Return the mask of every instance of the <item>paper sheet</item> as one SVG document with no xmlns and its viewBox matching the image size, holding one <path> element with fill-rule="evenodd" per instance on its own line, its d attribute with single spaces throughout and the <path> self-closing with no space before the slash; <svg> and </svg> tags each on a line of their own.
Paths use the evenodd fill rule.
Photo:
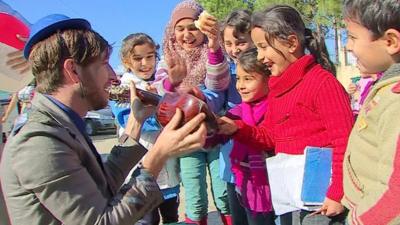
<svg viewBox="0 0 400 225">
<path fill-rule="evenodd" d="M 296 211 L 302 209 L 308 210 L 312 211 L 314 208 L 305 207 L 301 199 L 302 184 L 304 171 L 305 155 L 292 155 L 283 153 L 279 153 L 275 156 L 266 159 L 267 168 L 271 191 L 273 205 L 276 215 L 281 215 L 285 213 Z"/>
</svg>

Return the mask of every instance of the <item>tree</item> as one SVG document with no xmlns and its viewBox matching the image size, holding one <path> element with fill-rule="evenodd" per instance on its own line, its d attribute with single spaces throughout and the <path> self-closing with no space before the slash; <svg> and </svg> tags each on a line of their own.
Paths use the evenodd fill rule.
<svg viewBox="0 0 400 225">
<path fill-rule="evenodd" d="M 248 9 L 252 11 L 253 5 L 254 0 L 242 0 L 244 1 L 236 0 L 197 0 L 204 8 L 204 9 L 212 15 L 216 17 L 217 19 L 222 20 L 231 12 L 235 10 L 242 9 Z"/>
<path fill-rule="evenodd" d="M 267 6 L 273 4 L 286 4 L 290 5 L 294 7 L 303 15 L 303 19 L 307 27 L 308 27 L 315 31 L 319 36 L 324 38 L 329 37 L 329 31 L 334 30 L 335 50 L 335 55 L 336 63 L 338 63 L 339 50 L 338 47 L 338 31 L 342 25 L 340 21 L 342 20 L 341 7 L 342 7 L 341 0 L 255 0 L 254 7 L 255 10 L 262 10 Z"/>
<path fill-rule="evenodd" d="M 339 49 L 338 45 L 339 41 L 341 41 L 339 38 L 339 31 L 342 26 L 343 28 L 342 19 L 342 4 L 340 0 L 320 0 L 319 3 L 319 10 L 320 12 L 318 16 L 318 20 L 316 21 L 320 21 L 321 25 L 330 28 L 334 29 L 335 50 L 335 60 L 338 65 L 339 61 Z"/>
<path fill-rule="evenodd" d="M 209 13 L 221 20 L 234 10 L 241 9 L 247 9 L 251 11 L 256 10 L 262 10 L 267 6 L 273 4 L 287 4 L 296 8 L 303 16 L 306 26 L 318 33 L 323 39 L 330 36 L 332 32 L 328 32 L 333 30 L 333 37 L 335 41 L 335 55 L 336 63 L 338 63 L 338 57 L 339 53 L 338 44 L 339 39 L 338 30 L 342 27 L 342 23 L 341 6 L 342 8 L 341 0 L 197 0 Z"/>
</svg>

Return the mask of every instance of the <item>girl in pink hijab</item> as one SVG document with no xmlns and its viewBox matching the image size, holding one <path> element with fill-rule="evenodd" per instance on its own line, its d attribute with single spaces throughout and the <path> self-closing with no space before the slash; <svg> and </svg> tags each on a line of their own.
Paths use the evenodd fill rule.
<svg viewBox="0 0 400 225">
<path fill-rule="evenodd" d="M 161 89 L 165 92 L 170 92 L 174 91 L 195 93 L 207 87 L 208 90 L 218 91 L 226 89 L 230 81 L 229 68 L 222 51 L 220 47 L 219 38 L 219 32 L 217 20 L 213 17 L 209 15 L 201 16 L 199 29 L 196 27 L 194 22 L 199 19 L 199 15 L 203 12 L 203 8 L 196 2 L 192 0 L 184 0 L 177 5 L 173 11 L 169 22 L 165 30 L 163 45 L 164 57 L 160 60 L 156 74 L 156 83 L 161 84 Z M 214 202 L 218 210 L 221 214 L 221 218 L 224 224 L 231 224 L 231 220 L 229 210 L 227 197 L 226 184 L 219 176 L 219 146 L 208 149 L 200 149 L 198 151 L 180 158 L 181 177 L 183 185 L 185 189 L 185 209 L 186 217 L 185 222 L 189 224 L 207 224 L 208 201 L 207 192 L 206 171 L 209 171 L 211 180 Z"/>
</svg>

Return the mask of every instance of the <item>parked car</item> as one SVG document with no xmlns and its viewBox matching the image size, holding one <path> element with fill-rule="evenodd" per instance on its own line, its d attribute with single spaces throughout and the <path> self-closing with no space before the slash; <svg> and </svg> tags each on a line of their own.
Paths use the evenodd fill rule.
<svg viewBox="0 0 400 225">
<path fill-rule="evenodd" d="M 90 135 L 94 135 L 98 133 L 98 131 L 111 130 L 116 130 L 116 127 L 114 117 L 110 108 L 108 106 L 107 108 L 95 111 L 89 111 L 85 117 L 84 118 L 85 123 L 86 127 L 85 126 L 86 132 Z"/>
</svg>

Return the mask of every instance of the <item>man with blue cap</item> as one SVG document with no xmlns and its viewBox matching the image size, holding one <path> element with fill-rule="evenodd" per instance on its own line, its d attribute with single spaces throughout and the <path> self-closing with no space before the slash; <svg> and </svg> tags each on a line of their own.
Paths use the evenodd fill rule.
<svg viewBox="0 0 400 225">
<path fill-rule="evenodd" d="M 85 131 L 82 117 L 90 110 L 99 110 L 107 105 L 109 96 L 108 89 L 116 76 L 109 64 L 109 58 L 112 48 L 99 34 L 92 30 L 89 22 L 83 19 L 72 19 L 63 15 L 55 14 L 43 18 L 31 26 L 31 33 L 24 50 L 24 55 L 30 62 L 37 81 L 37 91 L 32 102 L 33 109 L 27 122 L 11 136 L 5 147 L 0 167 L 0 172 L 5 198 L 12 224 L 24 225 L 39 224 L 101 224 L 130 225 L 157 206 L 163 198 L 155 180 L 167 158 L 190 152 L 201 147 L 205 143 L 206 129 L 203 122 L 205 115 L 201 114 L 179 128 L 183 113 L 178 110 L 170 123 L 166 126 L 149 153 L 136 141 L 140 135 L 141 124 L 154 108 L 142 104 L 136 95 L 135 86 L 131 86 L 131 112 L 124 135 L 120 139 L 120 143 L 113 147 L 107 160 L 103 163 L 91 140 Z M 127 184 L 122 185 L 126 176 L 146 152 L 146 155 Z"/>
</svg>

